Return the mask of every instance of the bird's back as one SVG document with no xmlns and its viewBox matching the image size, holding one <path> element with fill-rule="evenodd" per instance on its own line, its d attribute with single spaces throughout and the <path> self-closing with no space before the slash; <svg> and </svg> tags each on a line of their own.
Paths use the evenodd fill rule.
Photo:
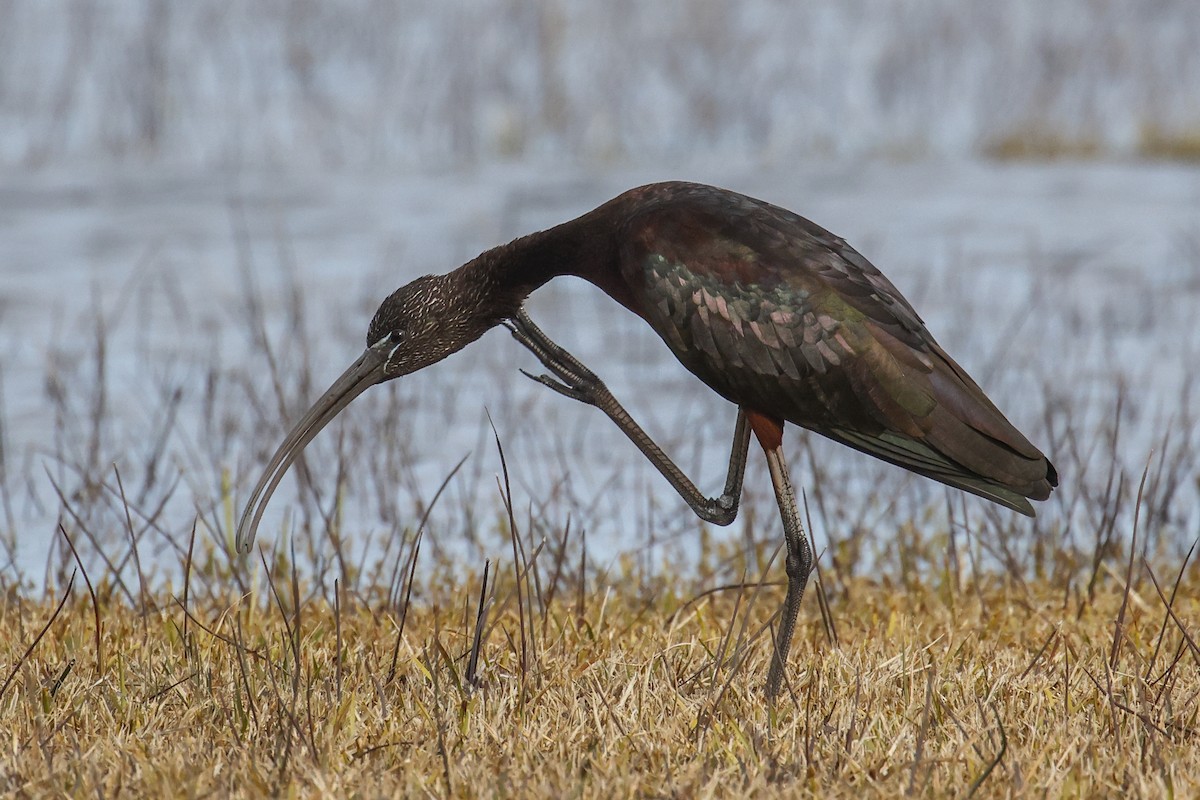
<svg viewBox="0 0 1200 800">
<path fill-rule="evenodd" d="M 937 344 L 915 311 L 885 276 L 840 238 L 789 211 L 743 195 L 699 184 L 669 183 L 636 188 L 613 203 L 621 218 L 616 240 L 619 270 L 637 309 L 688 369 L 728 400 L 761 413 L 779 417 L 910 470 L 1031 514 L 1028 499 L 1045 499 L 1058 479 L 1051 464 L 996 408 L 977 385 Z"/>
</svg>

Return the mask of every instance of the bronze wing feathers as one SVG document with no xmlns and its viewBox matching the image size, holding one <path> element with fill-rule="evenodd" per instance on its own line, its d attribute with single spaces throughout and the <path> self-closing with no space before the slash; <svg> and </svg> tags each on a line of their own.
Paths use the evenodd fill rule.
<svg viewBox="0 0 1200 800">
<path fill-rule="evenodd" d="M 685 366 L 725 398 L 746 408 L 787 420 L 889 462 L 1032 515 L 1029 499 L 1045 499 L 1058 480 L 1052 465 L 993 405 L 976 383 L 941 349 L 910 305 L 885 276 L 840 238 L 788 211 L 732 192 L 676 183 L 669 202 L 644 204 L 626 223 L 619 267 L 644 316 Z"/>
</svg>

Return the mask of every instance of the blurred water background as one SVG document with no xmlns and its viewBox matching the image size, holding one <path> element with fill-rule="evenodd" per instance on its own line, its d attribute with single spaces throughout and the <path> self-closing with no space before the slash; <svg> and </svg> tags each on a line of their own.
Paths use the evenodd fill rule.
<svg viewBox="0 0 1200 800">
<path fill-rule="evenodd" d="M 778 1 L 669 0 L 665 2 L 558 0 L 255 0 L 8 0 L 0 6 L 0 164 L 45 165 L 71 160 L 167 163 L 195 167 L 387 167 L 460 169 L 467 164 L 535 158 L 588 162 L 716 159 L 785 164 L 797 159 L 876 156 L 896 158 L 1044 154 L 1126 157 L 1200 148 L 1200 16 L 1191 0 L 1055 0 Z"/>
<path fill-rule="evenodd" d="M 487 247 L 572 217 L 635 184 L 676 177 L 716 183 L 785 205 L 847 238 L 900 286 L 942 342 L 1021 428 L 1071 470 L 1034 528 L 1081 546 L 1101 526 L 1127 537 L 1140 475 L 1156 462 L 1154 546 L 1186 548 L 1200 524 L 1194 401 L 1200 334 L 1200 15 L 1193 0 L 979 0 L 743 2 L 429 1 L 3 0 L 0 10 L 0 572 L 6 583 L 47 577 L 65 558 L 57 523 L 102 542 L 132 537 L 170 562 L 196 520 L 203 540 L 222 543 L 231 515 L 289 422 L 361 349 L 369 316 L 383 296 L 416 275 L 449 270 Z M 429 521 L 434 542 L 498 546 L 498 461 L 487 414 L 504 444 L 519 505 L 538 518 L 587 530 L 601 560 L 654 541 L 688 541 L 699 525 L 605 418 L 527 382 L 515 370 L 532 360 L 500 330 L 442 365 L 364 399 L 314 445 L 309 463 L 323 496 L 281 491 L 264 521 L 267 542 L 292 516 L 314 526 L 335 499 L 360 533 L 413 526 L 446 473 L 471 454 Z M 530 301 L 535 319 L 594 368 L 709 491 L 720 485 L 735 412 L 683 372 L 649 330 L 589 287 L 564 279 Z M 838 502 L 815 515 L 819 547 L 861 536 L 881 548 L 901 519 L 922 519 L 943 489 L 815 441 L 792 460 L 798 486 L 817 473 Z M 749 516 L 770 534 L 774 507 L 764 469 L 754 463 L 747 480 Z M 972 499 L 963 507 L 979 518 L 992 512 Z"/>
</svg>

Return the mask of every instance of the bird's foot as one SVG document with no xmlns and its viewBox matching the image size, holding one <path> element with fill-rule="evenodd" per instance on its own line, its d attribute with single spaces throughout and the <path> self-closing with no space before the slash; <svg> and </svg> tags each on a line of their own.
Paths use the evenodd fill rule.
<svg viewBox="0 0 1200 800">
<path fill-rule="evenodd" d="M 532 352 L 553 375 L 535 375 L 522 369 L 521 373 L 565 396 L 590 405 L 601 406 L 605 398 L 610 396 L 606 386 L 595 374 L 570 353 L 547 337 L 532 321 L 522 308 L 515 316 L 504 323 L 515 339 Z"/>
</svg>

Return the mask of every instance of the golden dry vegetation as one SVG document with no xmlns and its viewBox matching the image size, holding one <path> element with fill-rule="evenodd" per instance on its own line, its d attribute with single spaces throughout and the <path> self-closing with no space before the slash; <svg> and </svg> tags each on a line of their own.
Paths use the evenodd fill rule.
<svg viewBox="0 0 1200 800">
<path fill-rule="evenodd" d="M 1163 574 L 1142 561 L 1126 575 L 1104 567 L 1089 582 L 948 576 L 898 585 L 882 580 L 829 581 L 809 591 L 791 661 L 790 688 L 772 709 L 762 695 L 770 645 L 761 630 L 783 595 L 780 585 L 699 586 L 703 579 L 648 579 L 629 570 L 583 584 L 560 559 L 522 571 L 502 568 L 485 588 L 481 574 L 455 579 L 449 566 L 408 571 L 408 585 L 320 594 L 283 561 L 258 565 L 262 588 L 224 594 L 211 588 L 238 577 L 198 574 L 183 591 L 154 593 L 141 614 L 111 585 L 84 588 L 80 575 L 66 601 L 8 596 L 0 606 L 5 675 L 0 701 L 5 736 L 0 761 L 0 790 L 7 796 L 215 796 L 698 797 L 819 795 L 825 797 L 1191 797 L 1200 789 L 1200 655 L 1196 643 L 1196 568 Z"/>
</svg>

